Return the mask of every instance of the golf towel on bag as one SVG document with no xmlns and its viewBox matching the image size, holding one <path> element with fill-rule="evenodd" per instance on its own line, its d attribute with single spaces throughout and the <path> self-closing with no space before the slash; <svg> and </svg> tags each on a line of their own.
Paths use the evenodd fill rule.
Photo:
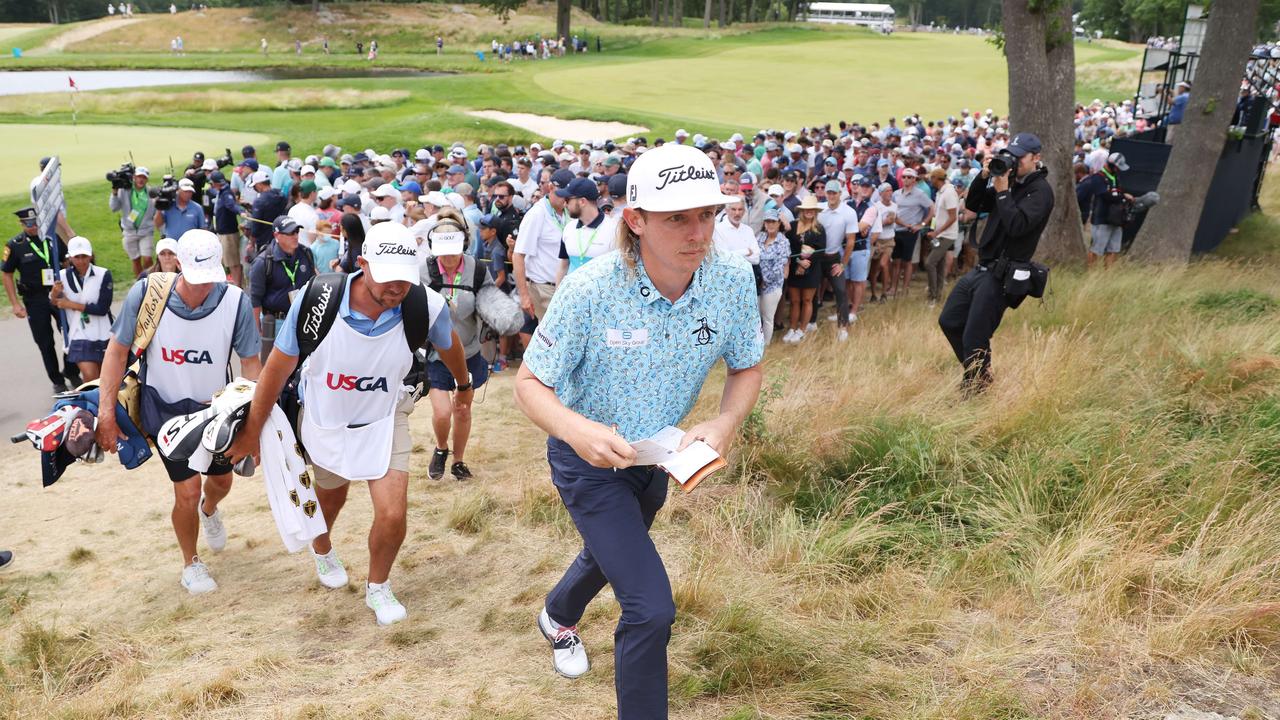
<svg viewBox="0 0 1280 720">
<path fill-rule="evenodd" d="M 328 531 L 307 467 L 302 457 L 293 431 L 283 410 L 273 405 L 270 416 L 264 425 L 260 439 L 260 459 L 265 487 L 274 520 L 288 552 L 294 553 L 308 546 L 314 538 Z"/>
</svg>

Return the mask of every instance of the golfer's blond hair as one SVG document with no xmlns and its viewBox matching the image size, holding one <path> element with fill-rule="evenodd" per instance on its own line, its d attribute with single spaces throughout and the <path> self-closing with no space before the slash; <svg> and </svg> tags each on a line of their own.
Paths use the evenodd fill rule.
<svg viewBox="0 0 1280 720">
<path fill-rule="evenodd" d="M 640 238 L 632 229 L 623 217 L 620 222 L 616 239 L 616 245 L 629 275 L 636 271 L 640 256 Z M 637 209 L 638 213 L 647 218 L 645 210 Z"/>
</svg>

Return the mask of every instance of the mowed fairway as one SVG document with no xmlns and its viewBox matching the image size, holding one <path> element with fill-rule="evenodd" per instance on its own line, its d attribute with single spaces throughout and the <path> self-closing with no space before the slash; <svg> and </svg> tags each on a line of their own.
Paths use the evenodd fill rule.
<svg viewBox="0 0 1280 720">
<path fill-rule="evenodd" d="M 218 157 L 227 146 L 237 151 L 245 144 L 264 144 L 268 136 L 255 133 L 233 132 L 175 127 L 135 127 L 120 125 L 5 124 L 0 126 L 11 167 L 19 171 L 0 177 L 0 195 L 26 191 L 30 178 L 37 174 L 39 158 L 58 154 L 63 164 L 62 178 L 65 184 L 101 179 L 104 192 L 108 187 L 102 175 L 128 160 L 131 151 L 136 164 L 149 167 L 157 183 L 161 175 L 169 171 L 169 160 L 180 171 L 189 164 L 193 151 L 202 150 L 208 157 Z"/>
<path fill-rule="evenodd" d="M 622 64 L 595 65 L 537 72 L 534 81 L 549 92 L 585 102 L 675 118 L 693 128 L 699 120 L 754 130 L 762 127 L 793 128 L 848 119 L 869 122 L 915 113 L 932 120 L 956 114 L 963 108 L 1007 111 L 1007 81 L 1004 55 L 984 38 L 962 35 L 901 33 L 886 37 L 868 32 L 830 32 L 830 39 L 758 46 L 727 46 L 726 50 L 696 57 L 644 60 Z M 1077 44 L 1077 61 L 1088 62 L 1101 51 Z"/>
</svg>

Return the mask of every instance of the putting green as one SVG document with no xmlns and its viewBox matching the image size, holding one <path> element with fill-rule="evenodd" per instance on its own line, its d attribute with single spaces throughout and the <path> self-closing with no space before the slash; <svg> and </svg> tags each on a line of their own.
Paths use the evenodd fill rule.
<svg viewBox="0 0 1280 720">
<path fill-rule="evenodd" d="M 136 164 L 148 167 L 156 180 L 168 171 L 170 157 L 179 171 L 189 164 L 192 152 L 200 150 L 210 157 L 220 156 L 224 148 L 231 147 L 238 158 L 240 148 L 248 143 L 263 147 L 269 138 L 262 134 L 170 127 L 139 127 L 111 125 L 4 124 L 0 126 L 12 172 L 0 178 L 0 195 L 26 191 L 30 181 L 37 173 L 41 156 L 58 155 L 62 163 L 62 177 L 64 185 L 100 179 L 105 196 L 108 185 L 102 175 L 128 160 L 131 150 Z"/>
<path fill-rule="evenodd" d="M 843 34 L 837 39 L 735 48 L 698 57 L 646 60 L 540 71 L 534 82 L 551 93 L 581 101 L 671 117 L 678 124 L 696 125 L 698 120 L 723 123 L 752 131 L 762 128 L 795 128 L 847 119 L 868 122 L 917 111 L 928 120 L 959 113 L 962 108 L 1007 110 L 1007 82 L 1005 61 L 1000 52 L 983 38 L 963 35 L 901 33 L 886 37 L 868 33 Z M 1086 61 L 1098 51 L 1077 46 L 1078 61 Z"/>
</svg>

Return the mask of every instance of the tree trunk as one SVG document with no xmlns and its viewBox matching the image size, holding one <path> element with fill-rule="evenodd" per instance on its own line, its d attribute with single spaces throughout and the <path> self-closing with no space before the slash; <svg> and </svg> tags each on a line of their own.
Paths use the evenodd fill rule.
<svg viewBox="0 0 1280 720">
<path fill-rule="evenodd" d="M 726 9 L 726 0 L 718 0 L 718 27 L 723 29 L 727 26 Z"/>
<path fill-rule="evenodd" d="M 705 0 L 704 8 L 703 23 L 704 30 L 710 28 L 712 9 L 712 0 Z"/>
<path fill-rule="evenodd" d="M 1219 11 L 1210 14 L 1189 102 L 1172 138 L 1172 149 L 1158 188 L 1160 203 L 1151 210 L 1131 250 L 1134 258 L 1156 262 L 1185 263 L 1189 260 L 1200 218 L 1206 203 L 1209 183 L 1202 180 L 1211 177 L 1226 143 L 1226 133 L 1233 113 L 1245 67 L 1256 31 L 1260 0 L 1235 0 L 1226 13 L 1227 3 L 1222 3 Z"/>
<path fill-rule="evenodd" d="M 321 6 L 320 0 L 312 0 L 312 11 L 318 13 L 320 9 L 320 4 Z"/>
<path fill-rule="evenodd" d="M 655 27 L 659 25 L 659 4 L 660 0 L 652 0 L 651 21 L 651 25 Z"/>
<path fill-rule="evenodd" d="M 1055 201 L 1053 212 L 1038 245 L 1037 256 L 1051 263 L 1079 262 L 1084 256 L 1080 214 L 1075 198 L 1072 168 L 1075 67 L 1070 1 L 1059 0 L 1042 14 L 1030 11 L 1025 0 L 1003 0 L 1004 47 L 1008 71 L 1011 134 L 1031 131 L 1042 141 L 1042 162 L 1048 170 Z"/>
<path fill-rule="evenodd" d="M 669 15 L 671 19 L 671 23 L 672 27 L 681 27 L 683 24 L 683 0 L 671 0 L 671 10 Z"/>
<path fill-rule="evenodd" d="M 561 37 L 568 37 L 570 33 L 570 22 L 572 6 L 572 0 L 557 0 L 556 25 L 556 37 L 557 41 Z"/>
</svg>

